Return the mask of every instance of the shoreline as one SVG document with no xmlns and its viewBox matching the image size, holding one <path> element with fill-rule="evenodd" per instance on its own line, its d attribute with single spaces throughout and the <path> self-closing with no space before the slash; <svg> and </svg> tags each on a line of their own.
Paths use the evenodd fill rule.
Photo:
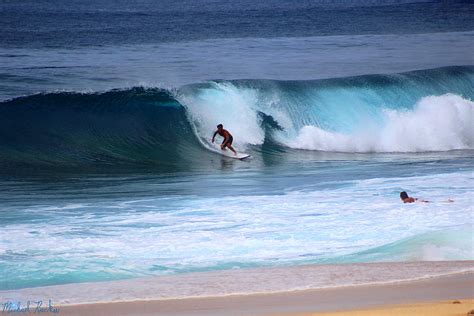
<svg viewBox="0 0 474 316">
<path fill-rule="evenodd" d="M 317 264 L 235 269 L 188 273 L 109 281 L 76 283 L 0 291 L 0 302 L 11 301 L 27 301 L 33 299 L 47 301 L 51 299 L 58 305 L 70 305 L 100 303 L 141 301 L 203 298 L 284 293 L 309 290 L 341 288 L 361 286 L 396 284 L 465 273 L 474 272 L 474 259 L 465 261 L 432 261 L 332 264 Z"/>
<path fill-rule="evenodd" d="M 339 312 L 359 310 L 400 308 L 408 304 L 417 304 L 438 302 L 452 300 L 474 299 L 474 272 L 464 272 L 466 273 L 435 277 L 427 279 L 387 284 L 361 285 L 335 288 L 315 289 L 289 292 L 209 297 L 173 299 L 161 300 L 141 300 L 126 302 L 116 302 L 59 306 L 60 313 L 64 315 L 160 315 L 200 315 L 223 315 L 291 315 L 296 314 L 309 315 L 328 312 Z"/>
<path fill-rule="evenodd" d="M 331 310 L 338 304 L 326 305 L 332 298 L 347 302 L 340 294 L 352 297 L 360 292 L 369 291 L 374 299 L 369 301 L 367 297 L 357 299 L 353 298 L 348 308 L 363 308 L 377 304 L 434 301 L 474 297 L 474 260 L 464 261 L 400 262 L 311 265 L 225 270 L 150 277 L 135 279 L 100 282 L 79 283 L 4 291 L 0 291 L 0 302 L 52 301 L 53 305 L 73 315 L 77 311 L 87 312 L 88 315 L 96 315 L 88 310 L 97 310 L 98 316 L 103 309 L 114 309 L 109 313 L 120 315 L 118 308 L 127 310 L 135 316 L 135 309 L 167 310 L 170 315 L 178 315 L 184 309 L 188 315 L 198 315 L 194 309 L 194 304 L 218 311 L 215 315 L 221 315 L 228 310 L 239 311 L 233 304 L 238 303 L 248 306 L 250 314 L 259 312 L 284 313 L 292 306 L 292 312 L 316 312 L 318 307 L 325 307 Z M 393 288 L 406 288 L 402 294 L 424 284 L 430 284 L 433 289 L 439 287 L 442 291 L 425 296 L 413 295 L 414 300 L 397 296 Z M 315 301 L 314 294 L 319 298 L 326 297 L 321 306 L 314 306 L 307 303 Z M 281 307 L 275 310 L 263 310 L 261 304 Z M 453 292 L 445 292 L 443 282 L 452 283 L 448 288 Z M 289 307 L 277 305 L 281 302 L 287 302 Z M 456 292 L 457 285 L 461 285 L 462 292 Z M 387 295 L 383 296 L 373 289 L 378 289 Z M 142 311 L 136 315 L 148 315 Z M 296 307 L 306 307 L 303 311 Z"/>
</svg>

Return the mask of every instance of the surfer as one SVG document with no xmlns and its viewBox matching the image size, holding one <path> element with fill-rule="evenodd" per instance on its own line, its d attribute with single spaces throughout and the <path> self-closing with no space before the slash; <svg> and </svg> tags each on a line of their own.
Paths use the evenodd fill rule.
<svg viewBox="0 0 474 316">
<path fill-rule="evenodd" d="M 408 196 L 407 192 L 403 191 L 400 194 L 400 198 L 403 202 L 404 203 L 412 203 L 418 201 L 426 203 L 430 203 L 428 202 L 430 201 L 420 200 L 417 198 L 412 197 Z"/>
<path fill-rule="evenodd" d="M 215 136 L 218 134 L 224 138 L 224 139 L 221 145 L 221 150 L 225 150 L 226 147 L 230 149 L 234 154 L 235 155 L 237 155 L 237 153 L 232 146 L 233 138 L 233 137 L 230 133 L 230 132 L 225 129 L 224 129 L 222 124 L 218 124 L 220 125 L 217 125 L 217 129 L 214 133 L 212 138 L 212 142 L 213 144 L 215 140 Z"/>
</svg>

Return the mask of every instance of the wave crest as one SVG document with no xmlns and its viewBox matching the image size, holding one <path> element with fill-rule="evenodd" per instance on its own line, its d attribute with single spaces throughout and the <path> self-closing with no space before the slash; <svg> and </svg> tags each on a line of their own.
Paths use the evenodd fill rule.
<svg viewBox="0 0 474 316">
<path fill-rule="evenodd" d="M 382 127 L 378 121 L 366 122 L 353 134 L 346 134 L 326 131 L 315 126 L 303 126 L 294 140 L 285 141 L 286 145 L 292 148 L 327 151 L 352 152 L 410 152 L 443 151 L 458 149 L 474 149 L 474 126 L 472 122 L 474 115 L 474 102 L 453 94 L 448 94 L 441 96 L 433 96 L 425 97 L 416 104 L 413 110 L 400 110 L 384 109 L 382 117 Z"/>
</svg>

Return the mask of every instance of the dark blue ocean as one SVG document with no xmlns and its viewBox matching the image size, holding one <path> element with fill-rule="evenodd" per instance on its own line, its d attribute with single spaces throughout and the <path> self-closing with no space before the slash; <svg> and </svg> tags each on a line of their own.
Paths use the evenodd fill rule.
<svg viewBox="0 0 474 316">
<path fill-rule="evenodd" d="M 91 281 L 101 281 L 190 272 L 317 263 L 454 260 L 474 260 L 473 224 L 474 108 L 474 4 L 470 1 L 247 1 L 200 0 L 190 1 L 87 1 L 22 1 L 4 0 L 0 2 L 0 290 Z M 210 139 L 219 122 L 232 133 L 236 150 L 252 156 L 242 161 L 223 156 Z M 404 205 L 399 198 L 400 190 L 432 202 Z"/>
</svg>

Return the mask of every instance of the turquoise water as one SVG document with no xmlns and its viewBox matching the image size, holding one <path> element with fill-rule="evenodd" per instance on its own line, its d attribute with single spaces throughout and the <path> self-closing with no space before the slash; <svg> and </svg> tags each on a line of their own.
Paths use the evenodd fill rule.
<svg viewBox="0 0 474 316">
<path fill-rule="evenodd" d="M 208 270 L 311 263 L 367 262 L 425 260 L 474 260 L 472 241 L 472 150 L 441 153 L 411 154 L 360 154 L 356 159 L 351 155 L 306 152 L 282 155 L 270 162 L 255 152 L 253 160 L 246 162 L 230 160 L 216 156 L 211 160 L 213 171 L 158 175 L 152 174 L 110 174 L 64 175 L 52 177 L 13 177 L 1 180 L 2 194 L 1 269 L 5 275 L 2 288 L 7 289 L 76 282 L 106 280 Z M 433 202 L 405 205 L 400 202 L 398 195 L 401 190 Z M 456 202 L 445 202 L 449 197 Z"/>
</svg>

